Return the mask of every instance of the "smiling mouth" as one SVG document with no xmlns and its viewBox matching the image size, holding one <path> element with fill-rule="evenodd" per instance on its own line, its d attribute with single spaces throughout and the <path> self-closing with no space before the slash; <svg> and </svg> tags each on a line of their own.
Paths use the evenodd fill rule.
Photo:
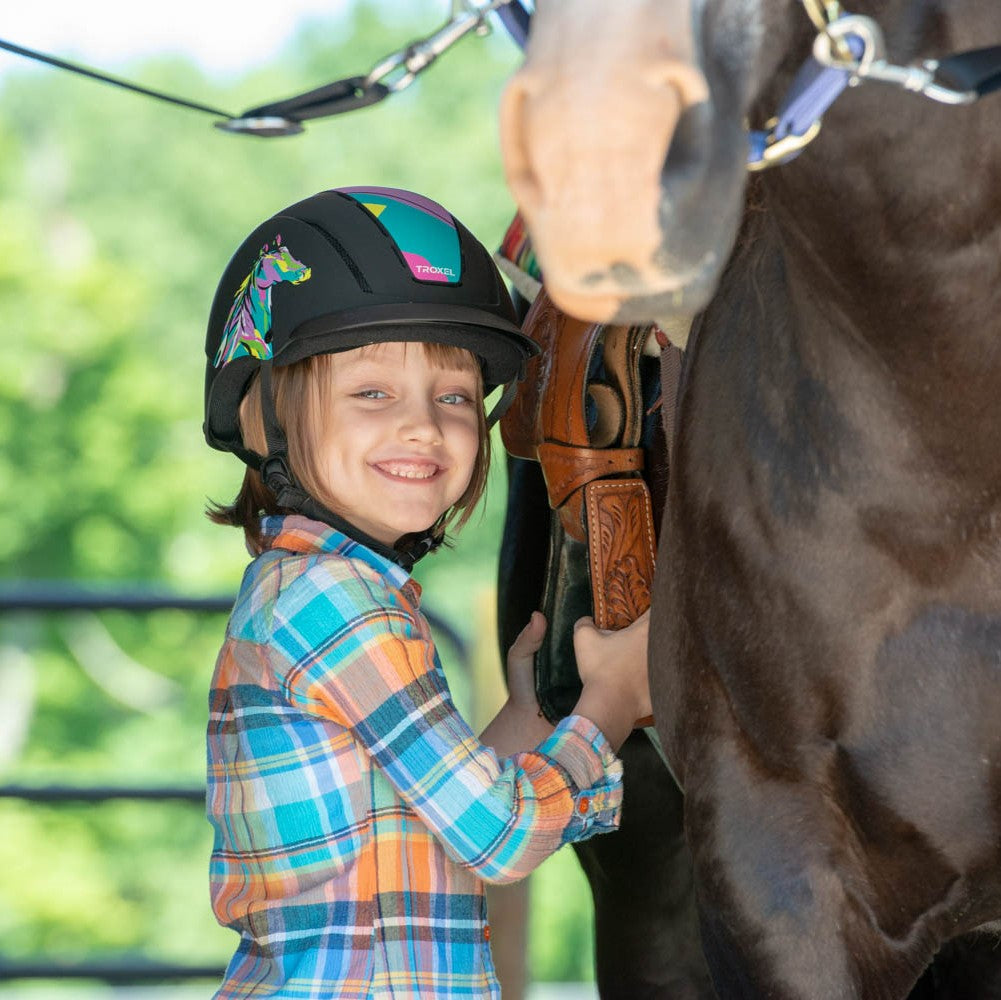
<svg viewBox="0 0 1001 1000">
<path fill-rule="evenodd" d="M 440 466 L 434 463 L 398 462 L 376 463 L 375 468 L 381 472 L 393 478 L 414 481 L 424 481 L 434 478 L 440 470 Z"/>
</svg>

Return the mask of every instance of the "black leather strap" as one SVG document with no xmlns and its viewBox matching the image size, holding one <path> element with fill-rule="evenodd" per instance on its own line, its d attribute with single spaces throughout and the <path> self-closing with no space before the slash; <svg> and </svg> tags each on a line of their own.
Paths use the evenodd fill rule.
<svg viewBox="0 0 1001 1000">
<path fill-rule="evenodd" d="M 974 92 L 980 97 L 1001 89 L 1001 46 L 993 46 L 955 54 L 939 61 L 936 77 L 938 81 L 958 90 Z"/>
<path fill-rule="evenodd" d="M 382 100 L 391 93 L 387 86 L 379 82 L 369 82 L 363 75 L 338 80 L 319 88 L 282 100 L 248 109 L 242 113 L 241 118 L 279 117 L 295 121 L 301 121 L 340 114 L 369 106 Z"/>
</svg>

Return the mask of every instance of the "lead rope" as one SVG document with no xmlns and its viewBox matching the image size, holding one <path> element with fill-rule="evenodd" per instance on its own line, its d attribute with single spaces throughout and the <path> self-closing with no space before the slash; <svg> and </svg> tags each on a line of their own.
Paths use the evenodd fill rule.
<svg viewBox="0 0 1001 1000">
<path fill-rule="evenodd" d="M 384 57 L 367 74 L 342 78 L 326 85 L 283 100 L 253 107 L 238 115 L 152 89 L 0 39 L 0 49 L 157 100 L 213 115 L 221 120 L 213 124 L 225 131 L 267 138 L 302 133 L 302 121 L 337 115 L 372 105 L 408 87 L 445 52 L 469 33 L 484 34 L 490 31 L 486 15 L 504 7 L 513 0 L 491 0 L 481 3 L 470 0 L 456 0 L 449 20 L 437 30 Z"/>
</svg>

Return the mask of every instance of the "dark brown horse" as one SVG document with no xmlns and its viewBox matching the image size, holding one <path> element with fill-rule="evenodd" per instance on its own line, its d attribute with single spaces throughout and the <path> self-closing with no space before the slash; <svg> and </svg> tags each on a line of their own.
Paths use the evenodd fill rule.
<svg viewBox="0 0 1001 1000">
<path fill-rule="evenodd" d="M 821 136 L 794 162 L 744 183 L 745 119 L 758 123 L 779 106 L 818 31 L 793 0 L 626 0 L 615 5 L 579 0 L 543 6 L 535 18 L 527 63 L 507 97 L 504 128 L 512 185 L 531 228 L 551 292 L 570 311 L 596 319 L 661 319 L 673 310 L 699 314 L 689 349 L 658 560 L 650 660 L 657 728 L 681 786 L 704 952 L 722 1000 L 895 1000 L 908 995 L 1001 998 L 1001 415 L 1001 97 L 952 108 L 877 82 L 851 89 L 827 111 Z M 900 66 L 1001 41 L 1001 6 L 992 0 L 860 0 L 855 6 L 886 33 L 888 64 Z M 938 955 L 940 970 L 920 977 Z"/>
</svg>

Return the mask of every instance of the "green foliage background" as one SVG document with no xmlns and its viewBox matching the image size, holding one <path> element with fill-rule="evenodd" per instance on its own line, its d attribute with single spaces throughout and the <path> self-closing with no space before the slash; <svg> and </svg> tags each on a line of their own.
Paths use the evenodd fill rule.
<svg viewBox="0 0 1001 1000">
<path fill-rule="evenodd" d="M 501 173 L 496 124 L 499 90 L 519 58 L 513 44 L 498 37 L 466 40 L 407 91 L 373 108 L 310 125 L 303 136 L 269 141 L 231 136 L 210 128 L 209 119 L 50 70 L 25 69 L 0 81 L 0 321 L 9 353 L 0 370 L 0 586 L 65 579 L 133 590 L 149 584 L 197 595 L 234 593 L 246 559 L 239 535 L 210 525 L 201 513 L 207 498 L 229 499 L 242 473 L 234 458 L 209 451 L 200 433 L 204 323 L 212 293 L 230 253 L 257 222 L 294 200 L 326 187 L 362 183 L 411 187 L 445 203 L 489 245 L 496 245 L 514 210 Z M 203 780 L 206 690 L 222 629 L 221 618 L 171 612 L 137 616 L 120 613 L 0 617 L 0 782 L 199 785 Z M 52 807 L 0 799 L 0 959 L 97 958 L 132 953 L 185 963 L 226 962 L 236 939 L 212 920 L 207 897 L 208 825 L 196 806 L 127 803 Z M 367 68 L 390 49 L 437 26 L 441 4 L 410 3 L 409 23 L 396 9 L 390 26 L 375 5 L 362 1 L 348 18 L 313 24 L 274 63 L 222 84 L 182 60 L 145 61 L 121 75 L 233 111 Z M 531 968 L 539 981 L 591 978 L 590 897 L 572 855 L 562 851 L 533 877 Z M 420 567 L 430 606 L 473 641 L 486 627 L 473 599 L 493 588 L 504 495 L 503 471 L 497 461 L 483 517 L 468 525 L 458 546 Z M 467 678 L 455 662 L 448 666 L 461 698 L 472 699 Z"/>
</svg>

